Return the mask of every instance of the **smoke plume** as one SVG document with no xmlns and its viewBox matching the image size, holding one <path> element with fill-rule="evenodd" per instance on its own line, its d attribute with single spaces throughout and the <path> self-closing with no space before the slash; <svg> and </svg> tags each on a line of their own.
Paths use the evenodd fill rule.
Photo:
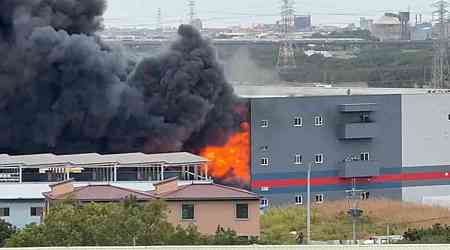
<svg viewBox="0 0 450 250">
<path fill-rule="evenodd" d="M 149 153 L 185 150 L 195 151 L 207 145 L 219 145 L 238 128 L 242 118 L 234 110 L 238 101 L 230 87 L 225 80 L 222 68 L 217 62 L 215 52 L 208 42 L 191 26 L 180 26 L 178 40 L 173 43 L 168 50 L 159 56 L 145 59 L 139 63 L 132 62 L 120 53 L 109 48 L 95 34 L 102 26 L 102 15 L 106 8 L 105 0 L 0 0 L 0 95 L 0 150 L 12 154 L 52 152 L 61 153 L 101 152 L 106 153 L 140 151 Z"/>
</svg>

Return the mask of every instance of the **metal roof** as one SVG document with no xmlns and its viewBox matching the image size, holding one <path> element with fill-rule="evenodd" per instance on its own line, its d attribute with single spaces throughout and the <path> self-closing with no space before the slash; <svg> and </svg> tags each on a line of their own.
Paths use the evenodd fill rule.
<svg viewBox="0 0 450 250">
<path fill-rule="evenodd" d="M 0 166 L 38 166 L 61 165 L 69 164 L 78 165 L 110 164 L 118 164 L 122 165 L 133 164 L 165 164 L 169 165 L 192 164 L 197 164 L 206 163 L 208 160 L 202 157 L 186 152 L 180 152 L 176 153 L 154 154 L 135 153 L 102 155 L 96 153 L 84 154 L 62 155 L 47 154 L 25 155 L 18 156 L 0 155 Z"/>
<path fill-rule="evenodd" d="M 321 87 L 305 86 L 296 86 L 279 83 L 281 84 L 260 85 L 242 84 L 238 85 L 234 85 L 234 89 L 237 95 L 243 98 L 250 98 L 254 99 L 261 98 L 294 97 L 319 96 L 345 96 L 349 94 L 352 95 L 392 95 L 396 94 L 400 95 L 433 94 L 450 94 L 450 90 L 423 89 L 407 88 L 381 88 L 347 87 L 333 87 L 329 85 L 323 85 L 317 84 Z"/>
</svg>

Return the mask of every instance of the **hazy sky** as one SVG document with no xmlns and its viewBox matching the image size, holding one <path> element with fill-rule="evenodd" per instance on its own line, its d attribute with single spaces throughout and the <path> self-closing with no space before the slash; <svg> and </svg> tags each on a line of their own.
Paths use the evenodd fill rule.
<svg viewBox="0 0 450 250">
<path fill-rule="evenodd" d="M 406 11 L 409 7 L 413 13 L 423 13 L 428 19 L 432 10 L 431 6 L 432 0 L 327 0 L 297 0 L 296 5 L 297 13 L 302 14 L 313 14 L 313 24 L 338 24 L 354 22 L 357 23 L 360 16 L 371 17 L 376 17 L 387 11 Z M 197 10 L 197 16 L 201 18 L 204 22 L 205 26 L 210 27 L 227 26 L 235 24 L 241 24 L 250 25 L 256 23 L 274 23 L 278 16 L 281 0 L 196 0 Z M 155 26 L 157 18 L 157 9 L 161 8 L 163 16 L 163 20 L 166 25 L 174 26 L 188 19 L 188 11 L 187 0 L 108 0 L 109 7 L 105 17 L 107 25 L 136 25 Z"/>
</svg>

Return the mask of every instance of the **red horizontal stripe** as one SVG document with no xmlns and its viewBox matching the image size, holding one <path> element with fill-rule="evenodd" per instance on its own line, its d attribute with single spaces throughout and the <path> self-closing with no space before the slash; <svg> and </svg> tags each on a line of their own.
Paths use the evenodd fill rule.
<svg viewBox="0 0 450 250">
<path fill-rule="evenodd" d="M 449 179 L 450 181 L 450 176 L 448 172 L 424 172 L 422 173 L 406 173 L 400 174 L 379 176 L 367 178 L 362 178 L 359 180 L 367 184 L 374 183 L 372 184 L 390 182 L 413 181 L 442 180 Z M 252 188 L 270 187 L 273 188 L 281 188 L 297 186 L 307 186 L 307 179 L 277 179 L 275 180 L 257 180 L 252 182 Z M 329 177 L 323 178 L 315 178 L 311 179 L 311 186 L 317 186 L 334 185 L 351 184 L 351 178 Z"/>
</svg>

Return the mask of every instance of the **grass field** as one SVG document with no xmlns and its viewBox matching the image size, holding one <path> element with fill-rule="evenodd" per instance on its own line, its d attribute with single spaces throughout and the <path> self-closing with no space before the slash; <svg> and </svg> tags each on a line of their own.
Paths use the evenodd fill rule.
<svg viewBox="0 0 450 250">
<path fill-rule="evenodd" d="M 386 235 L 388 224 L 390 229 L 390 234 L 402 234 L 409 228 L 427 228 L 437 223 L 444 224 L 450 224 L 450 210 L 446 208 L 434 207 L 388 200 L 371 200 L 369 201 L 361 201 L 358 206 L 364 210 L 364 214 L 358 223 L 359 238 L 367 238 L 378 235 Z M 304 206 L 295 206 L 297 207 L 276 208 L 270 209 L 261 217 L 262 239 L 273 244 L 285 242 L 295 243 L 295 237 L 288 232 L 297 231 L 306 232 L 306 210 Z M 314 207 L 312 221 L 312 238 L 315 240 L 328 240 L 351 239 L 351 221 L 345 212 L 349 209 L 349 204 L 345 201 L 338 201 L 322 204 Z"/>
</svg>

